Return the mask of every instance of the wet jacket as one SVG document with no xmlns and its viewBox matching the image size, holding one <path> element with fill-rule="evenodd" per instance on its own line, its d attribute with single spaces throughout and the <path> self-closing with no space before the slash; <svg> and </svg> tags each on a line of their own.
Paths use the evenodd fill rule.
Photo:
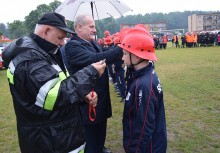
<svg viewBox="0 0 220 153">
<path fill-rule="evenodd" d="M 126 153 L 165 153 L 167 146 L 167 141 L 166 126 L 164 104 L 163 97 L 163 93 L 161 85 L 155 71 L 150 63 L 148 66 L 132 73 L 132 77 L 128 78 L 132 80 L 131 84 L 128 84 L 129 87 L 124 107 L 123 118 L 123 146 Z"/>
<path fill-rule="evenodd" d="M 100 46 L 96 42 L 92 41 L 93 42 L 88 42 L 80 38 L 75 34 L 74 34 L 70 41 L 65 45 L 65 54 L 67 65 L 67 67 L 70 73 L 70 75 L 74 75 L 77 71 L 90 64 L 101 60 L 106 59 L 106 63 L 107 65 L 114 62 L 122 57 L 122 51 L 119 47 L 116 49 L 112 50 L 108 50 L 104 52 L 103 51 Z M 90 122 L 88 115 L 88 105 L 83 105 L 81 111 L 82 109 L 83 120 L 84 124 L 94 124 L 99 123 L 106 120 L 108 118 L 112 116 L 112 113 L 110 99 L 109 86 L 108 73 L 106 68 L 105 71 L 102 75 L 96 82 L 94 90 L 95 90 L 98 96 L 98 100 L 96 108 L 96 118 L 94 122 Z"/>
<path fill-rule="evenodd" d="M 78 103 L 84 103 L 83 100 L 85 96 L 90 92 L 94 85 L 94 79 L 98 78 L 98 74 L 94 67 L 90 66 L 78 72 L 72 77 L 68 77 L 57 63 L 54 57 L 49 56 L 49 51 L 44 50 L 34 41 L 32 37 L 23 37 L 10 44 L 4 49 L 3 58 L 9 68 L 7 72 L 11 94 L 13 99 L 14 109 L 16 114 L 18 135 L 20 148 L 22 153 L 66 153 L 75 150 L 85 143 L 84 132 L 82 128 L 82 121 Z M 50 45 L 46 40 L 39 40 L 40 36 L 37 40 L 46 41 L 41 44 Z"/>
</svg>

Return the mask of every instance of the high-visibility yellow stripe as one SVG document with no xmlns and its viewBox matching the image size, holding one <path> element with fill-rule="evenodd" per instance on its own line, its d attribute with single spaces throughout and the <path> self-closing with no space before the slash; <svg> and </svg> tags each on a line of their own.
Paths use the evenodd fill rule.
<svg viewBox="0 0 220 153">
<path fill-rule="evenodd" d="M 59 80 L 60 82 L 59 78 L 56 78 L 52 79 L 48 81 L 39 89 L 39 93 L 37 95 L 35 104 L 38 106 L 43 108 L 44 106 L 45 100 L 49 91 L 56 85 Z"/>
<path fill-rule="evenodd" d="M 9 68 L 7 70 L 7 78 L 8 78 L 10 83 L 13 84 L 14 84 L 14 77 Z"/>
<path fill-rule="evenodd" d="M 58 71 L 59 75 L 59 77 L 57 78 L 55 78 L 49 81 L 42 86 L 42 88 L 40 88 L 38 95 L 37 95 L 35 104 L 38 106 L 48 110 L 52 110 L 55 104 L 55 102 L 57 98 L 59 90 L 62 80 L 66 79 L 66 76 L 59 66 L 54 64 L 52 65 L 51 65 L 54 69 Z M 9 65 L 9 67 L 7 71 L 7 77 L 10 83 L 13 84 L 14 84 L 14 75 L 15 67 L 13 61 L 11 61 Z M 69 76 L 69 74 L 66 75 Z"/>
<path fill-rule="evenodd" d="M 70 76 L 68 71 L 66 71 L 67 78 L 68 77 Z"/>
<path fill-rule="evenodd" d="M 79 152 L 80 153 L 84 153 L 84 149 Z"/>
<path fill-rule="evenodd" d="M 14 84 L 14 77 L 15 67 L 13 62 L 12 60 L 9 64 L 7 71 L 7 78 L 9 79 L 9 83 Z"/>
<path fill-rule="evenodd" d="M 59 81 L 48 93 L 44 104 L 44 108 L 48 110 L 52 110 L 53 108 L 58 95 L 58 92 L 60 87 L 61 81 Z"/>
<path fill-rule="evenodd" d="M 62 80 L 66 79 L 66 74 L 65 76 L 64 72 L 60 72 L 59 75 L 59 79 Z"/>
<path fill-rule="evenodd" d="M 59 79 L 60 81 L 56 83 L 56 84 L 48 93 L 44 104 L 44 108 L 48 110 L 53 110 L 54 105 L 57 98 L 61 82 L 62 82 L 62 79 L 63 81 L 66 77 L 64 73 L 65 72 L 60 72 L 59 75 Z"/>
</svg>

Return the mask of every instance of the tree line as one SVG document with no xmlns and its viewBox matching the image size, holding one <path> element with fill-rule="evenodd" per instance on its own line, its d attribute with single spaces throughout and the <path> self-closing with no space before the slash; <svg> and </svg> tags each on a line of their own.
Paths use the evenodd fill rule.
<svg viewBox="0 0 220 153">
<path fill-rule="evenodd" d="M 145 23 L 166 22 L 167 24 L 167 30 L 176 29 L 187 29 L 188 27 L 188 16 L 192 15 L 193 14 L 202 14 L 209 13 L 211 12 L 199 11 L 183 11 L 185 12 L 181 12 L 159 13 L 147 13 L 144 15 L 139 14 L 137 15 L 130 15 L 123 17 L 123 16 L 119 18 L 116 19 L 112 17 L 107 18 L 102 20 L 96 21 L 97 36 L 99 38 L 103 37 L 103 32 L 108 29 L 111 33 L 115 33 L 119 31 L 120 31 L 120 25 L 123 24 L 134 24 Z M 15 20 L 11 23 L 7 23 L 7 25 L 3 24 L 5 23 L 0 23 L 0 36 L 3 35 L 11 39 L 14 39 L 27 35 L 34 30 L 35 26 L 37 22 L 44 13 L 49 12 L 53 12 L 61 3 L 60 1 L 56 0 L 54 0 L 54 1 L 47 5 L 46 4 L 42 4 L 38 6 L 35 10 L 33 10 L 26 16 L 25 17 L 24 21 L 16 20 Z M 73 26 L 73 22 L 67 21 L 68 25 L 71 29 Z"/>
</svg>

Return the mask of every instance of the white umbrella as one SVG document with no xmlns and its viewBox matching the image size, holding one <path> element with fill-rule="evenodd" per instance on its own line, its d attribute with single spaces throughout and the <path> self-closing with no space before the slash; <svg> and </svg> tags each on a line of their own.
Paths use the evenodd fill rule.
<svg viewBox="0 0 220 153">
<path fill-rule="evenodd" d="M 125 13 L 129 11 L 132 11 L 128 6 L 121 1 L 119 0 L 66 0 L 54 11 L 64 16 L 67 19 L 65 20 L 74 21 L 75 17 L 76 17 L 81 14 L 90 14 L 93 18 L 94 20 L 98 20 L 110 17 L 117 17 L 121 16 Z"/>
</svg>

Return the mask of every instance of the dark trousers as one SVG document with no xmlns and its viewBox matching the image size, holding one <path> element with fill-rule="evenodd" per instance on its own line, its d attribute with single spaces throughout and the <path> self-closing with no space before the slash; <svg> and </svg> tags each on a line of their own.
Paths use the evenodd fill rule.
<svg viewBox="0 0 220 153">
<path fill-rule="evenodd" d="M 113 68 L 112 69 L 112 64 L 108 64 L 110 65 L 107 65 L 108 69 L 108 73 L 111 78 L 112 78 L 113 84 L 117 81 L 116 80 Z"/>
<path fill-rule="evenodd" d="M 124 99 L 126 98 L 126 85 L 124 77 L 124 69 L 123 68 L 117 72 L 116 73 L 116 77 L 117 87 L 119 88 L 121 97 Z"/>
<path fill-rule="evenodd" d="M 86 132 L 86 142 L 85 153 L 103 153 L 103 149 L 105 142 L 106 134 L 107 122 L 107 118 L 106 120 L 100 123 L 92 125 L 93 124 L 89 125 L 84 125 Z"/>
</svg>

